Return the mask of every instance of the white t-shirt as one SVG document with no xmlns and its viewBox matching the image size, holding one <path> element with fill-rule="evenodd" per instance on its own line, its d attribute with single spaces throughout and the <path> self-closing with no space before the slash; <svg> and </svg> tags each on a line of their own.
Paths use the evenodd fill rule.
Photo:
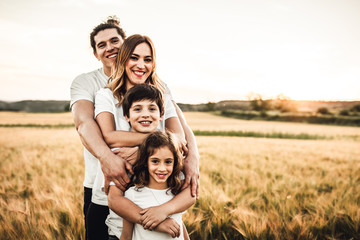
<svg viewBox="0 0 360 240">
<path fill-rule="evenodd" d="M 114 97 L 112 92 L 109 88 L 105 88 L 99 90 L 96 95 L 95 106 L 95 117 L 99 114 L 103 112 L 108 112 L 114 115 L 115 123 L 116 130 L 130 131 L 130 125 L 126 120 L 123 114 L 123 110 L 121 106 L 117 107 L 118 100 Z M 104 183 L 104 177 L 103 173 L 101 169 L 100 162 L 98 162 L 98 165 L 95 178 L 91 202 L 101 205 L 106 206 L 108 205 L 106 193 L 103 191 Z M 166 93 L 163 95 L 164 101 L 164 113 L 163 120 L 159 121 L 159 125 L 156 129 L 163 131 L 165 130 L 165 120 L 172 117 L 177 117 L 176 111 L 174 106 L 171 100 L 171 96 Z"/>
<path fill-rule="evenodd" d="M 70 88 L 70 92 L 71 98 L 70 107 L 79 100 L 87 100 L 94 103 L 95 99 L 96 92 L 107 84 L 108 77 L 105 74 L 102 68 L 90 72 L 82 74 L 76 77 L 73 81 Z M 94 183 L 98 161 L 84 146 L 85 173 L 83 185 L 84 184 L 85 187 L 92 188 Z"/>
<path fill-rule="evenodd" d="M 125 197 L 132 201 L 142 209 L 155 206 L 158 206 L 171 200 L 174 196 L 168 189 L 158 190 L 145 187 L 138 189 L 134 186 L 130 188 L 125 192 Z M 147 239 L 151 240 L 155 239 L 160 240 L 168 240 L 173 239 L 170 234 L 153 231 L 146 230 L 139 224 L 135 224 L 133 230 L 132 240 L 147 240 Z M 183 233 L 182 222 L 182 213 L 178 213 L 171 216 L 180 226 L 181 233 L 179 238 L 174 239 L 184 239 Z M 110 234 L 116 236 L 120 238 L 122 228 L 118 231 L 114 234 Z"/>
</svg>

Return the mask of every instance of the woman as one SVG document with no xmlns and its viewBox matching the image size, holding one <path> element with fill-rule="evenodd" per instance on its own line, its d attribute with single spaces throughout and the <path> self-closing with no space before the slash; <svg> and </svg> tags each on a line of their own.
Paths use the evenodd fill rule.
<svg viewBox="0 0 360 240">
<path fill-rule="evenodd" d="M 95 108 L 95 116 L 104 137 L 105 142 L 111 147 L 128 147 L 140 145 L 148 134 L 128 132 L 129 128 L 123 115 L 121 106 L 120 105 L 127 90 L 138 84 L 146 83 L 154 85 L 164 93 L 165 105 L 165 113 L 163 127 L 168 129 L 175 133 L 185 144 L 185 137 L 179 120 L 176 114 L 171 114 L 167 117 L 167 112 L 174 112 L 174 106 L 172 103 L 170 94 L 166 91 L 167 87 L 161 82 L 156 73 L 156 56 L 153 44 L 148 37 L 139 35 L 133 35 L 125 40 L 119 51 L 109 83 L 105 89 L 101 89 L 96 95 Z M 184 190 L 171 201 L 155 209 L 151 209 L 144 212 L 143 218 L 146 219 L 143 223 L 145 228 L 153 229 L 168 216 L 176 212 L 184 211 L 187 207 L 186 199 L 190 198 L 190 188 L 189 186 Z M 123 197 L 120 189 L 111 186 L 110 191 L 108 196 L 109 200 L 116 199 L 112 208 L 115 212 L 131 222 L 139 222 L 141 217 L 140 212 L 141 209 L 128 200 Z M 98 171 L 94 187 L 93 200 L 104 203 L 106 202 L 106 196 L 101 190 L 103 186 L 107 187 L 102 180 L 101 171 Z M 107 222 L 111 229 L 112 220 L 117 216 L 110 215 Z"/>
</svg>

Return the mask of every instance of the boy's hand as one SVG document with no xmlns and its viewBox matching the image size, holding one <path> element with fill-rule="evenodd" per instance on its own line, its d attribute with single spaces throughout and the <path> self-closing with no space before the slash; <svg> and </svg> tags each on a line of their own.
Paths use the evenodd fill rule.
<svg viewBox="0 0 360 240">
<path fill-rule="evenodd" d="M 152 230 L 158 226 L 158 224 L 159 224 L 165 220 L 168 216 L 165 211 L 161 210 L 160 211 L 161 207 L 159 206 L 154 206 L 156 207 L 151 207 L 141 210 L 140 213 L 142 216 L 140 220 L 142 225 L 144 228 L 145 229 Z"/>
<path fill-rule="evenodd" d="M 167 219 L 160 223 L 155 229 L 155 231 L 160 232 L 162 232 L 170 234 L 173 237 L 171 238 L 179 237 L 181 232 L 180 229 L 180 225 L 172 218 L 167 218 Z"/>
<path fill-rule="evenodd" d="M 193 159 L 193 156 L 189 155 L 184 159 L 185 182 L 182 188 L 183 189 L 184 189 L 190 185 L 191 185 L 191 193 L 193 197 L 196 197 L 196 199 L 199 199 L 199 189 L 200 185 L 199 178 L 199 168 L 197 164 L 195 163 L 199 162 L 195 159 Z"/>
<path fill-rule="evenodd" d="M 138 146 L 134 146 L 136 147 L 122 147 L 117 149 L 113 151 L 114 153 L 122 158 L 132 165 L 135 163 L 138 155 Z"/>
<path fill-rule="evenodd" d="M 105 179 L 105 183 L 104 185 L 105 189 L 105 193 L 108 194 L 109 186 L 110 182 L 113 181 L 117 187 L 123 191 L 125 191 L 127 185 L 130 181 L 130 180 L 126 172 L 126 169 L 131 172 L 132 172 L 132 166 L 123 159 L 118 156 L 117 156 L 113 154 L 109 155 L 101 161 L 102 163 L 101 168 L 104 174 Z"/>
</svg>

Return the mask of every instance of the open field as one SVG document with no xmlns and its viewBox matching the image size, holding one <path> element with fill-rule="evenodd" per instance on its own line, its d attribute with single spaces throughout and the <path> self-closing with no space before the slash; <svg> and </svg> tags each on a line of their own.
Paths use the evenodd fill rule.
<svg viewBox="0 0 360 240">
<path fill-rule="evenodd" d="M 301 124 L 292 124 L 229 119 L 202 113 L 186 113 L 187 121 L 194 130 L 224 130 L 304 132 L 335 136 L 330 140 L 292 140 L 236 137 L 197 137 L 198 145 L 201 157 L 200 162 L 201 185 L 200 200 L 183 216 L 192 239 L 360 239 L 360 157 L 360 128 Z M 0 239 L 84 239 L 82 213 L 82 191 L 83 171 L 82 146 L 74 128 L 10 128 L 0 127 L 0 221 Z M 0 124 L 72 124 L 71 114 L 34 114 L 12 115 L 6 119 L 4 113 L 0 113 Z"/>
</svg>

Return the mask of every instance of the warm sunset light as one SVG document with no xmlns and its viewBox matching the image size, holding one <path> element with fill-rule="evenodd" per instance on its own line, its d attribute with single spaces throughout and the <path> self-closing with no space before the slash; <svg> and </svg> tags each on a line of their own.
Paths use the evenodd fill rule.
<svg viewBox="0 0 360 240">
<path fill-rule="evenodd" d="M 234 99 L 245 99 L 249 93 L 254 92 L 269 98 L 282 94 L 296 100 L 360 100 L 360 33 L 359 29 L 360 15 L 360 2 L 352 0 L 346 1 L 262 1 L 168 1 L 164 0 L 148 1 L 123 1 L 115 0 L 99 1 L 91 0 L 77 1 L 3 0 L 0 5 L 0 29 L 2 33 L 0 37 L 0 83 L 0 100 L 12 101 L 27 99 L 41 99 L 68 100 L 71 81 L 81 73 L 90 71 L 101 66 L 92 53 L 88 38 L 93 27 L 111 15 L 117 15 L 128 36 L 137 33 L 148 35 L 156 46 L 158 65 L 158 76 L 169 85 L 176 101 L 186 103 L 197 103 Z"/>
</svg>

